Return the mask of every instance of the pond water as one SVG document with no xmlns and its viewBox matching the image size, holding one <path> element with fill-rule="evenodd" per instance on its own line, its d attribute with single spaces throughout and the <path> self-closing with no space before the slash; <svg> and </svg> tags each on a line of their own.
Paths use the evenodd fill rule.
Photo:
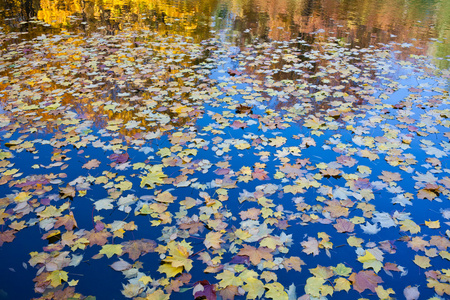
<svg viewBox="0 0 450 300">
<path fill-rule="evenodd" d="M 283 0 L 151 1 L 13 0 L 0 2 L 1 51 L 0 70 L 0 299 L 398 299 L 447 299 L 450 294 L 450 196 L 449 157 L 450 1 L 400 0 Z"/>
</svg>

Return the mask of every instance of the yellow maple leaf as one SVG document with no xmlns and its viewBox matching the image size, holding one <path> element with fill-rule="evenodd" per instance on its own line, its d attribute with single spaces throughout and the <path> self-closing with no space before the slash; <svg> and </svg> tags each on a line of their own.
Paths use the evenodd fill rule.
<svg viewBox="0 0 450 300">
<path fill-rule="evenodd" d="M 76 286 L 78 284 L 79 280 L 72 280 L 67 282 L 69 286 Z"/>
<path fill-rule="evenodd" d="M 415 264 L 424 269 L 425 269 L 431 266 L 430 262 L 430 258 L 429 258 L 425 256 L 415 255 L 415 256 L 414 260 L 413 260 Z"/>
<path fill-rule="evenodd" d="M 247 293 L 247 299 L 252 299 L 261 298 L 265 291 L 264 283 L 258 279 L 249 277 L 245 280 L 245 284 L 243 288 Z"/>
<path fill-rule="evenodd" d="M 190 244 L 184 241 L 178 242 L 173 241 L 169 242 L 168 246 L 169 254 L 162 262 L 170 263 L 174 268 L 182 267 L 188 271 L 192 268 L 192 260 L 188 258 L 192 253 Z"/>
<path fill-rule="evenodd" d="M 178 274 L 183 272 L 183 268 L 182 266 L 176 267 L 172 266 L 172 264 L 170 263 L 164 263 L 160 265 L 158 269 L 158 272 L 163 273 L 165 273 L 168 278 L 174 277 Z"/>
<path fill-rule="evenodd" d="M 236 286 L 238 287 L 242 285 L 243 284 L 243 280 L 241 278 L 237 277 L 236 277 L 234 272 L 227 270 L 225 270 L 221 273 L 216 275 L 216 279 L 218 279 L 221 281 L 217 284 L 222 288 L 226 288 L 228 286 Z"/>
<path fill-rule="evenodd" d="M 413 234 L 420 232 L 421 230 L 420 226 L 419 226 L 413 221 L 409 219 L 405 219 L 407 220 L 400 221 L 399 224 L 401 224 L 400 230 L 403 231 L 408 231 L 412 233 Z"/>
<path fill-rule="evenodd" d="M 242 142 L 242 143 L 235 144 L 234 146 L 238 149 L 240 150 L 247 149 L 251 148 L 251 145 L 250 144 L 246 142 Z"/>
<path fill-rule="evenodd" d="M 121 191 L 123 191 L 130 190 L 132 187 L 132 183 L 130 181 L 126 180 L 124 180 L 114 186 L 117 188 Z"/>
<path fill-rule="evenodd" d="M 140 283 L 141 282 L 145 285 L 146 285 L 154 280 L 149 276 L 145 275 L 139 278 Z"/>
<path fill-rule="evenodd" d="M 208 248 L 220 249 L 221 247 L 221 243 L 225 242 L 221 239 L 221 238 L 223 234 L 219 232 L 208 232 L 210 233 L 206 234 L 204 242 L 205 246 Z"/>
<path fill-rule="evenodd" d="M 427 287 L 432 288 L 434 288 L 436 293 L 441 296 L 445 293 L 445 294 L 450 295 L 450 284 L 446 283 L 442 283 L 432 278 L 427 278 L 428 284 L 427 282 Z M 442 298 L 437 298 L 440 299 Z"/>
<path fill-rule="evenodd" d="M 373 254 L 368 251 L 365 251 L 365 255 L 363 256 L 358 257 L 358 259 L 356 259 L 362 263 L 364 263 L 372 260 L 376 260 L 376 258 Z"/>
<path fill-rule="evenodd" d="M 347 267 L 342 263 L 340 263 L 335 267 L 331 267 L 331 268 L 336 275 L 348 277 L 351 274 L 352 270 L 351 268 Z"/>
<path fill-rule="evenodd" d="M 335 287 L 334 285 L 334 290 L 337 291 L 345 290 L 347 292 L 349 291 L 351 287 L 351 283 L 346 279 L 342 277 L 340 277 L 334 280 Z"/>
<path fill-rule="evenodd" d="M 325 283 L 326 280 L 323 278 L 314 276 L 307 279 L 305 287 L 304 286 L 305 293 L 317 298 L 319 298 L 321 297 L 320 290 L 321 286 Z"/>
<path fill-rule="evenodd" d="M 361 245 L 364 241 L 363 239 L 355 237 L 356 236 L 350 236 L 347 240 L 348 244 L 353 247 L 361 247 Z"/>
<path fill-rule="evenodd" d="M 53 271 L 48 275 L 46 279 L 51 281 L 50 285 L 53 287 L 56 287 L 60 285 L 62 280 L 67 281 L 68 281 L 68 273 L 65 271 L 60 270 L 56 270 L 54 271 Z"/>
<path fill-rule="evenodd" d="M 165 294 L 163 290 L 159 289 L 158 289 L 153 292 L 149 293 L 148 293 L 145 299 L 148 300 L 168 300 L 170 299 L 170 295 L 169 294 Z"/>
<path fill-rule="evenodd" d="M 169 192 L 167 191 L 164 191 L 156 196 L 155 200 L 162 203 L 172 203 L 178 198 L 174 196 Z"/>
<path fill-rule="evenodd" d="M 109 244 L 107 245 L 103 245 L 101 250 L 100 250 L 99 254 L 104 254 L 109 258 L 111 258 L 114 254 L 121 255 L 122 253 L 122 245 L 118 244 L 114 245 L 113 244 Z"/>
<path fill-rule="evenodd" d="M 143 287 L 137 284 L 136 285 L 131 283 L 127 284 L 122 284 L 124 289 L 121 291 L 124 296 L 128 298 L 131 298 L 135 297 L 143 291 Z"/>
<path fill-rule="evenodd" d="M 268 236 L 260 241 L 260 247 L 266 247 L 271 249 L 274 250 L 278 247 L 276 246 L 282 246 L 283 244 L 280 240 L 272 236 Z"/>
<path fill-rule="evenodd" d="M 425 225 L 431 229 L 436 229 L 440 228 L 440 221 L 438 220 L 436 221 L 425 221 Z"/>
<path fill-rule="evenodd" d="M 284 287 L 279 283 L 277 282 L 273 282 L 275 283 L 266 283 L 265 285 L 265 289 L 266 287 L 267 291 L 265 295 L 266 298 L 270 298 L 280 300 L 288 300 L 288 294 L 284 291 Z"/>
<path fill-rule="evenodd" d="M 450 253 L 447 251 L 442 251 L 438 254 L 444 259 L 450 260 Z"/>
<path fill-rule="evenodd" d="M 304 127 L 305 126 L 312 129 L 319 129 L 322 125 L 326 124 L 324 122 L 319 119 L 315 116 L 311 116 L 311 117 L 307 119 L 304 123 Z"/>
<path fill-rule="evenodd" d="M 28 201 L 31 197 L 31 194 L 28 192 L 21 192 L 19 193 L 15 196 L 14 201 L 19 203 L 22 202 Z"/>
<path fill-rule="evenodd" d="M 383 300 L 394 299 L 390 297 L 390 294 L 395 294 L 395 292 L 391 289 L 393 288 L 388 288 L 386 291 L 381 285 L 377 285 L 379 286 L 375 287 L 375 290 L 378 296 L 381 300 Z"/>
<path fill-rule="evenodd" d="M 154 188 L 156 184 L 160 184 L 164 183 L 163 178 L 167 178 L 167 175 L 162 172 L 162 165 L 156 165 L 151 167 L 148 173 L 144 176 L 140 177 L 141 178 L 141 182 L 140 186 L 141 188 L 147 185 L 148 185 L 152 188 Z"/>
</svg>

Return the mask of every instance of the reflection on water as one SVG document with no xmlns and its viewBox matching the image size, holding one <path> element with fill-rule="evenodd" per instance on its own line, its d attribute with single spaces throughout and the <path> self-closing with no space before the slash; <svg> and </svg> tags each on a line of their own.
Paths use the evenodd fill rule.
<svg viewBox="0 0 450 300">
<path fill-rule="evenodd" d="M 310 33 L 319 30 L 336 30 L 340 36 L 347 36 L 349 42 L 362 46 L 366 46 L 374 42 L 389 42 L 395 37 L 399 40 L 438 38 L 443 39 L 449 37 L 450 27 L 450 2 L 443 0 L 428 1 L 424 0 L 409 1 L 405 0 L 347 0 L 343 1 L 331 0 L 209 0 L 193 1 L 125 0 L 56 0 L 10 0 L 0 3 L 0 21 L 9 29 L 26 29 L 22 22 L 30 20 L 34 17 L 52 27 L 70 27 L 74 30 L 100 26 L 107 26 L 110 33 L 117 33 L 125 24 L 138 27 L 147 26 L 164 31 L 202 38 L 207 36 L 210 18 L 215 17 L 215 30 L 231 29 L 238 33 L 247 33 L 238 38 L 288 39 L 295 38 L 300 34 Z"/>
<path fill-rule="evenodd" d="M 53 32 L 58 28 L 65 28 L 77 32 L 90 32 L 99 28 L 108 34 L 116 34 L 125 27 L 152 29 L 162 34 L 179 34 L 195 38 L 197 42 L 218 34 L 230 41 L 241 45 L 257 40 L 288 40 L 300 37 L 306 40 L 314 38 L 311 33 L 324 31 L 339 38 L 350 46 L 365 47 L 379 43 L 389 43 L 395 41 L 411 41 L 418 50 L 415 54 L 427 53 L 439 59 L 438 63 L 441 68 L 449 67 L 450 11 L 450 2 L 445 0 L 426 1 L 390 0 L 373 1 L 369 0 L 296 0 L 203 0 L 199 1 L 119 0 L 56 0 L 10 0 L 0 3 L 0 24 L 7 31 L 20 31 L 24 33 L 22 38 L 32 38 L 42 33 Z"/>
</svg>

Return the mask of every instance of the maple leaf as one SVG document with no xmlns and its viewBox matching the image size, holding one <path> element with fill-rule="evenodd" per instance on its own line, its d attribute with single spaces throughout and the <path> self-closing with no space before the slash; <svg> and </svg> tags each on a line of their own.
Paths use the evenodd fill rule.
<svg viewBox="0 0 450 300">
<path fill-rule="evenodd" d="M 366 254 L 357 258 L 359 259 L 356 259 L 362 263 L 364 263 L 368 261 L 375 260 L 376 260 L 376 257 L 370 252 L 366 250 L 365 253 Z"/>
<path fill-rule="evenodd" d="M 175 268 L 179 268 L 181 267 L 188 271 L 192 268 L 192 260 L 188 258 L 192 253 L 190 244 L 184 241 L 177 243 L 173 241 L 169 242 L 168 246 L 169 254 L 163 261 L 164 262 L 170 264 Z"/>
<path fill-rule="evenodd" d="M 100 165 L 100 161 L 96 159 L 93 159 L 89 161 L 82 166 L 82 168 L 89 169 L 89 170 L 95 168 L 96 168 Z"/>
<path fill-rule="evenodd" d="M 48 275 L 46 278 L 46 280 L 50 280 L 51 281 L 50 285 L 53 287 L 56 287 L 60 285 L 61 283 L 61 281 L 68 281 L 68 273 L 65 271 L 59 270 L 55 270 L 48 274 Z"/>
<path fill-rule="evenodd" d="M 352 273 L 349 279 L 353 284 L 353 288 L 357 291 L 361 293 L 365 290 L 368 289 L 375 293 L 375 289 L 379 283 L 381 283 L 384 281 L 373 271 L 360 271 L 357 273 Z"/>
<path fill-rule="evenodd" d="M 255 179 L 264 180 L 269 179 L 269 178 L 266 171 L 262 169 L 258 168 L 254 168 L 256 169 L 252 172 L 252 178 Z"/>
<path fill-rule="evenodd" d="M 426 199 L 431 200 L 435 199 L 438 195 L 432 190 L 431 190 L 424 188 L 425 189 L 420 189 L 417 194 L 417 198 L 422 199 Z"/>
<path fill-rule="evenodd" d="M 450 242 L 448 238 L 441 236 L 432 236 L 430 240 L 430 245 L 436 246 L 439 250 L 445 250 L 450 247 Z"/>
<path fill-rule="evenodd" d="M 445 293 L 445 294 L 450 295 L 450 284 L 446 283 L 442 283 L 432 278 L 427 278 L 428 284 L 427 282 L 427 287 L 432 288 L 434 288 L 436 293 L 441 296 Z"/>
<path fill-rule="evenodd" d="M 100 250 L 99 254 L 104 254 L 109 258 L 116 254 L 119 256 L 122 254 L 122 245 L 118 244 L 110 244 L 106 245 L 103 245 L 101 250 Z"/>
<path fill-rule="evenodd" d="M 301 266 L 306 264 L 304 262 L 304 261 L 300 259 L 300 258 L 296 256 L 293 256 L 289 258 L 285 258 L 283 261 L 283 265 L 286 269 L 288 271 L 292 269 L 297 270 L 295 271 L 301 272 Z"/>
<path fill-rule="evenodd" d="M 288 294 L 284 291 L 284 287 L 278 282 L 273 282 L 275 283 L 267 283 L 266 282 L 265 287 L 267 290 L 265 296 L 265 297 L 274 299 L 287 300 L 288 300 Z"/>
<path fill-rule="evenodd" d="M 420 226 L 418 225 L 413 221 L 409 219 L 407 219 L 399 222 L 401 225 L 400 230 L 403 231 L 408 231 L 413 234 L 420 232 L 421 230 Z"/>
<path fill-rule="evenodd" d="M 219 293 L 223 300 L 234 300 L 235 296 L 239 294 L 238 288 L 239 287 L 234 285 L 230 285 L 220 290 Z"/>
<path fill-rule="evenodd" d="M 436 229 L 441 228 L 441 224 L 440 224 L 439 220 L 435 221 L 425 221 L 425 226 L 429 227 L 427 228 Z"/>
<path fill-rule="evenodd" d="M 209 232 L 205 237 L 204 243 L 206 247 L 207 248 L 221 249 L 221 245 L 220 244 L 224 242 L 221 238 L 222 237 L 222 233 L 218 232 Z"/>
<path fill-rule="evenodd" d="M 312 129 L 319 129 L 322 125 L 326 124 L 314 115 L 304 121 L 304 126 L 305 126 Z"/>
<path fill-rule="evenodd" d="M 240 215 L 242 220 L 250 219 L 255 220 L 257 220 L 259 217 L 261 213 L 261 210 L 253 207 L 254 208 L 247 209 L 249 210 L 239 212 Z"/>
<path fill-rule="evenodd" d="M 279 136 L 274 137 L 276 138 L 270 138 L 269 141 L 269 145 L 272 146 L 279 147 L 285 144 L 287 140 L 285 137 Z"/>
<path fill-rule="evenodd" d="M 351 283 L 346 279 L 342 277 L 340 277 L 334 280 L 334 287 L 335 291 L 339 291 L 344 290 L 347 292 L 349 291 L 351 287 Z"/>
<path fill-rule="evenodd" d="M 74 198 L 76 194 L 76 192 L 75 188 L 69 185 L 68 185 L 64 188 L 60 188 L 60 192 L 62 200 L 63 199 L 69 197 Z"/>
<path fill-rule="evenodd" d="M 94 231 L 89 232 L 86 236 L 90 245 L 97 245 L 101 246 L 105 245 L 108 241 L 107 239 L 112 235 L 110 232 L 106 231 L 101 231 L 97 232 L 93 230 Z"/>
<path fill-rule="evenodd" d="M 308 241 L 305 241 L 301 242 L 302 247 L 305 249 L 301 250 L 307 254 L 312 254 L 315 256 L 319 254 L 319 243 L 316 238 L 312 237 L 308 237 Z"/>
<path fill-rule="evenodd" d="M 242 288 L 247 292 L 247 296 L 246 294 L 247 299 L 252 299 L 261 298 L 265 291 L 265 287 L 263 282 L 255 278 L 250 277 L 250 278 L 245 279 L 245 284 Z"/>
<path fill-rule="evenodd" d="M 106 199 L 97 200 L 99 201 L 94 202 L 95 209 L 98 211 L 104 209 L 104 210 L 108 210 L 114 208 L 113 204 L 112 204 L 114 201 L 114 199 L 104 198 Z"/>
<path fill-rule="evenodd" d="M 356 238 L 355 236 L 350 236 L 347 240 L 348 244 L 353 247 L 361 247 L 361 245 L 364 241 L 364 240 L 360 238 Z"/>
<path fill-rule="evenodd" d="M 55 223 L 54 228 L 59 228 L 60 226 L 64 226 L 66 230 L 70 231 L 77 227 L 77 223 L 72 212 L 69 212 L 69 214 L 62 217 L 58 217 L 55 219 L 57 219 Z"/>
<path fill-rule="evenodd" d="M 2 232 L 0 232 L 0 246 L 2 246 L 4 242 L 12 242 L 15 238 L 15 230 L 6 230 Z"/>
<path fill-rule="evenodd" d="M 354 230 L 354 224 L 351 222 L 345 219 L 337 219 L 335 224 L 332 225 L 334 226 L 339 233 L 349 232 L 353 232 Z"/>
<path fill-rule="evenodd" d="M 139 285 L 130 283 L 128 284 L 122 284 L 123 288 L 123 290 L 121 291 L 124 296 L 128 298 L 131 298 L 135 297 L 142 292 L 144 288 Z"/>
<path fill-rule="evenodd" d="M 396 172 L 382 171 L 382 175 L 378 176 L 378 178 L 379 178 L 385 182 L 389 183 L 395 181 L 402 181 L 401 174 Z"/>
<path fill-rule="evenodd" d="M 349 209 L 346 207 L 342 206 L 340 202 L 336 200 L 331 200 L 333 201 L 328 201 L 326 202 L 328 206 L 327 206 L 322 210 L 330 212 L 331 217 L 336 218 L 343 217 L 347 217 L 349 214 Z"/>
<path fill-rule="evenodd" d="M 221 281 L 218 283 L 219 287 L 224 288 L 228 287 L 229 286 L 234 286 L 238 287 L 242 285 L 244 280 L 240 279 L 242 278 L 236 277 L 234 272 L 227 270 L 225 270 L 221 273 L 217 274 L 215 278 Z"/>
<path fill-rule="evenodd" d="M 156 247 L 156 243 L 154 241 L 146 239 L 143 239 L 139 240 L 135 240 L 122 243 L 123 249 L 122 248 L 123 254 L 128 253 L 129 258 L 133 260 L 137 260 L 140 256 L 146 254 L 150 252 L 153 252 Z"/>
<path fill-rule="evenodd" d="M 234 129 L 244 128 L 248 127 L 248 124 L 244 122 L 237 120 L 236 120 L 229 126 L 232 127 Z"/>
<path fill-rule="evenodd" d="M 163 273 L 165 273 L 168 278 L 174 277 L 178 274 L 183 272 L 184 268 L 182 266 L 176 267 L 172 266 L 172 264 L 170 263 L 164 263 L 160 265 L 158 269 L 158 272 Z"/>
<path fill-rule="evenodd" d="M 161 193 L 156 196 L 155 200 L 162 203 L 172 203 L 178 198 L 174 196 L 170 193 L 171 192 L 166 191 Z"/>
<path fill-rule="evenodd" d="M 430 246 L 429 242 L 424 240 L 420 237 L 415 236 L 407 243 L 408 247 L 409 247 L 416 251 L 420 250 L 425 251 L 426 249 L 424 248 Z"/>
<path fill-rule="evenodd" d="M 375 288 L 375 292 L 376 291 L 378 297 L 382 300 L 388 300 L 393 299 L 390 296 L 390 294 L 395 294 L 395 292 L 390 288 L 386 290 L 380 285 Z"/>
<path fill-rule="evenodd" d="M 305 288 L 304 289 L 306 294 L 310 295 L 316 298 L 320 298 L 321 296 L 320 290 L 323 285 L 326 281 L 324 278 L 313 276 L 314 277 L 309 277 L 306 282 Z"/>
<path fill-rule="evenodd" d="M 255 265 L 259 264 L 263 258 L 264 259 L 270 261 L 274 258 L 273 257 L 271 253 L 272 251 L 271 249 L 264 247 L 256 248 L 252 246 L 246 245 L 244 245 L 244 248 L 239 251 L 238 255 L 241 256 L 248 256 L 252 264 Z"/>
<path fill-rule="evenodd" d="M 352 269 L 345 266 L 344 264 L 340 263 L 335 267 L 331 267 L 331 268 L 335 274 L 339 276 L 343 276 L 348 277 L 351 273 Z"/>
<path fill-rule="evenodd" d="M 415 264 L 424 269 L 431 267 L 430 260 L 430 258 L 425 256 L 415 255 L 415 257 L 413 261 Z"/>
<path fill-rule="evenodd" d="M 156 184 L 162 184 L 165 182 L 162 180 L 168 176 L 162 172 L 162 165 L 155 165 L 157 166 L 153 166 L 151 170 L 145 175 L 147 176 L 141 176 L 141 182 L 140 186 L 141 188 L 147 185 L 151 187 L 152 188 L 154 188 Z"/>
</svg>

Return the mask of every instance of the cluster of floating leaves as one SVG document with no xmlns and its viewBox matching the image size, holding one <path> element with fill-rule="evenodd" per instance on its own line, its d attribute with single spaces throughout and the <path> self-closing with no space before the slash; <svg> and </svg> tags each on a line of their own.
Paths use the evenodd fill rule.
<svg viewBox="0 0 450 300">
<path fill-rule="evenodd" d="M 106 258 L 113 271 L 124 274 L 123 296 L 138 299 L 167 299 L 181 292 L 208 299 L 223 298 L 315 299 L 344 295 L 390 299 L 404 294 L 407 299 L 417 299 L 424 290 L 435 290 L 435 298 L 450 294 L 450 270 L 442 267 L 450 258 L 447 204 L 450 186 L 446 163 L 450 149 L 448 91 L 444 88 L 446 72 L 433 76 L 433 65 L 424 57 L 413 55 L 402 61 L 395 59 L 393 49 L 407 50 L 411 44 L 393 44 L 361 49 L 348 47 L 335 39 L 317 36 L 314 44 L 298 39 L 285 42 L 258 42 L 240 50 L 215 38 L 196 44 L 182 36 L 160 36 L 148 31 L 125 30 L 115 36 L 62 34 L 41 36 L 33 40 L 4 46 L 0 60 L 2 149 L 0 153 L 1 183 L 11 192 L 0 200 L 0 245 L 19 239 L 21 229 L 38 226 L 49 244 L 30 253 L 29 265 L 36 268 L 35 289 L 42 299 L 87 298 L 77 292 L 76 268 L 87 261 Z M 408 286 L 393 286 L 389 282 L 422 268 L 415 283 Z M 93 211 L 91 227 L 79 226 L 77 220 L 87 213 L 76 208 L 87 201 Z M 418 269 L 410 270 L 396 262 L 401 255 L 413 261 Z M 153 231 L 158 237 L 135 239 L 133 233 Z M 411 72 L 420 81 L 414 86 L 409 85 Z M 111 221 L 111 211 L 123 218 Z M 288 272 L 291 283 L 280 277 Z M 87 258 L 88 248 L 97 253 Z M 154 254 L 149 264 L 144 257 Z"/>
</svg>

